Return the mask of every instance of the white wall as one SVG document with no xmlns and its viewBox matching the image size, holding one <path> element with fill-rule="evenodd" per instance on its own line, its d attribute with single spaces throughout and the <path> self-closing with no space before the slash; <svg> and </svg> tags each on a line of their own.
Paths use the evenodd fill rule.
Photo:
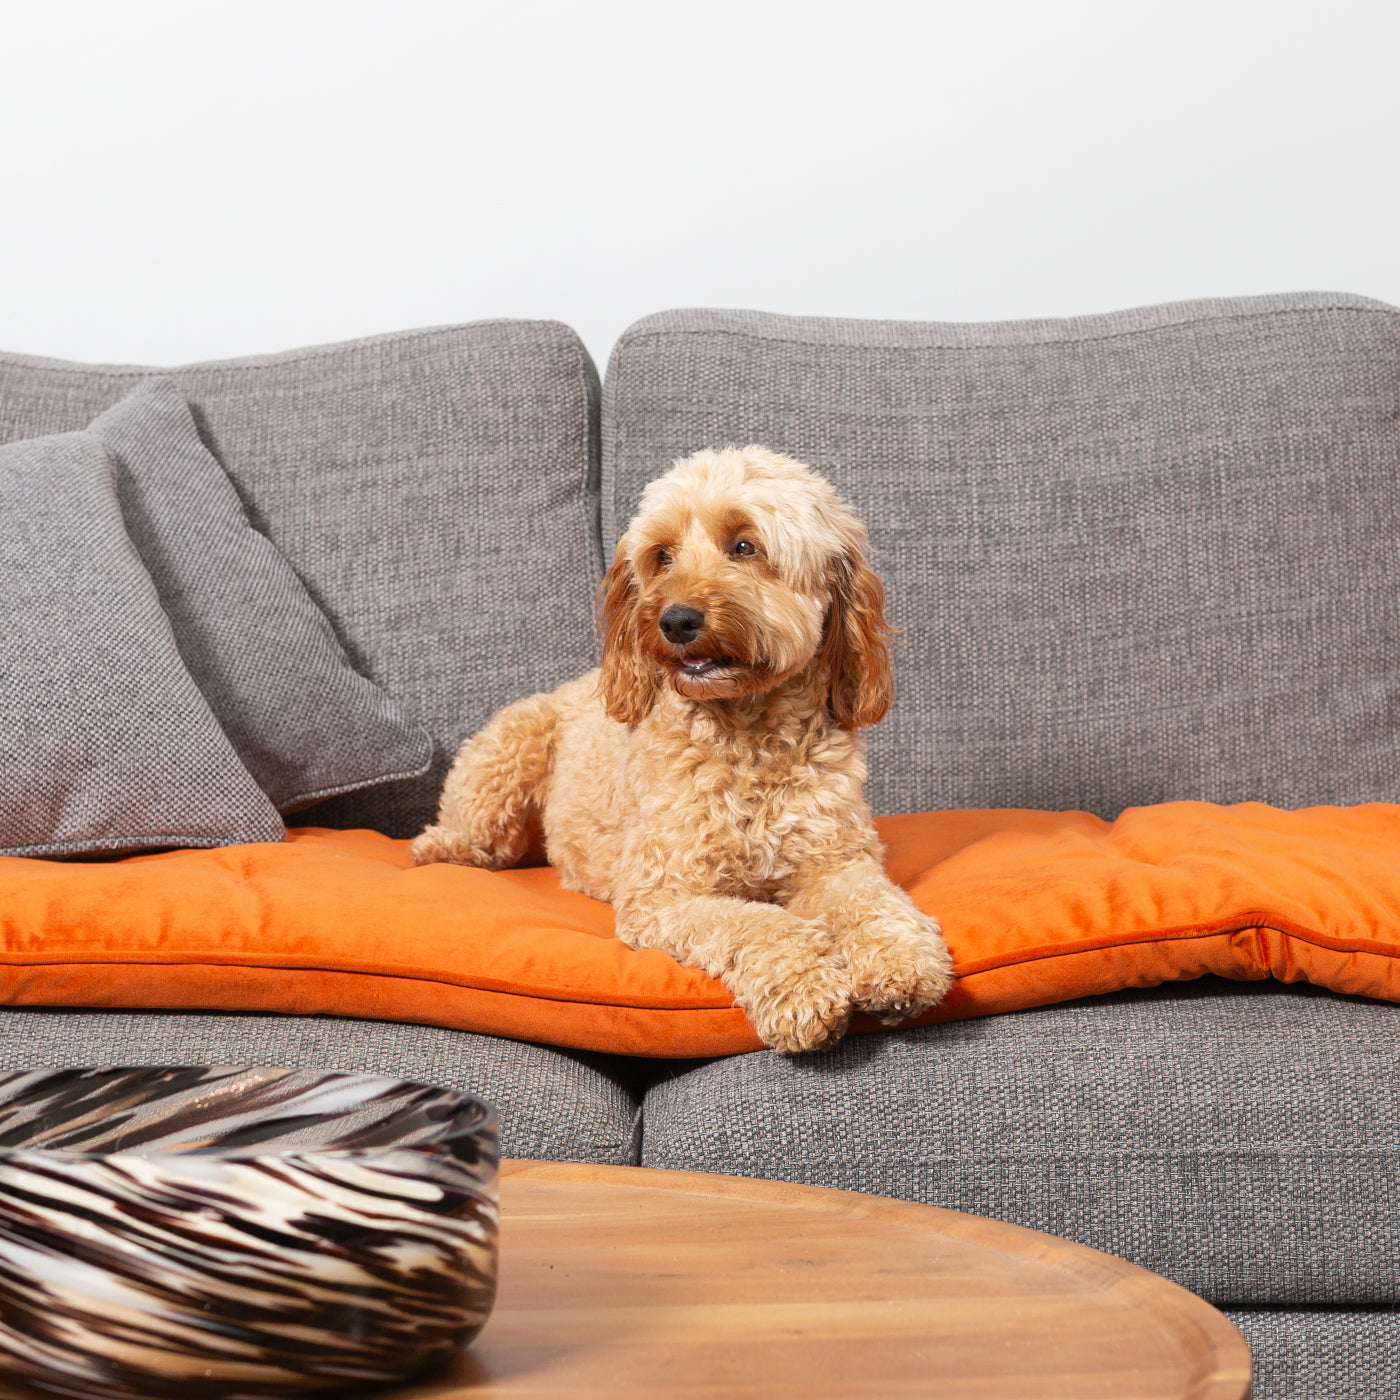
<svg viewBox="0 0 1400 1400">
<path fill-rule="evenodd" d="M 414 326 L 497 316 L 551 316 L 575 325 L 600 363 L 631 319 L 673 305 L 745 306 L 792 313 L 959 319 L 1075 314 L 1177 298 L 1305 289 L 1350 290 L 1400 301 L 1400 4 L 1233 0 L 903 3 L 593 1 L 242 0 L 238 3 L 4 1 L 0 15 L 0 348 L 74 359 L 166 363 L 268 351 Z"/>
</svg>

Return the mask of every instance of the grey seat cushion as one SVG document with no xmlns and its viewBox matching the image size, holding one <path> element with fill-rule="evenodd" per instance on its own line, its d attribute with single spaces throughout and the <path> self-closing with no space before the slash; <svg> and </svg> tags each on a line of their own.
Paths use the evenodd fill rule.
<svg viewBox="0 0 1400 1400">
<path fill-rule="evenodd" d="M 865 517 L 896 630 L 897 697 L 890 717 L 872 733 L 869 795 L 876 812 L 979 807 L 1080 808 L 1111 818 L 1126 806 L 1181 798 L 1300 805 L 1400 799 L 1399 556 L 1392 543 L 1400 508 L 1400 310 L 1357 297 L 1304 295 L 1193 303 L 1070 320 L 973 325 L 790 318 L 749 312 L 675 311 L 643 319 L 623 335 L 612 354 L 604 396 L 603 543 L 610 551 L 648 479 L 697 447 L 758 442 L 806 460 L 830 477 Z"/>
<path fill-rule="evenodd" d="M 270 356 L 191 366 L 169 372 L 192 406 L 202 435 L 233 481 L 254 525 L 282 552 L 328 617 L 356 668 L 386 691 L 435 741 L 434 765 L 421 777 L 332 799 L 302 814 L 303 824 L 370 826 L 400 836 L 412 835 L 433 817 L 447 763 L 461 742 L 504 703 L 583 672 L 596 661 L 592 595 L 601 574 L 597 527 L 597 376 L 577 335 L 557 322 L 500 321 L 399 334 Z M 154 371 L 144 367 L 90 366 L 0 355 L 0 442 L 83 427 Z"/>
<path fill-rule="evenodd" d="M 0 1070 L 58 1068 L 103 1065 L 264 1065 L 369 1072 L 472 1092 L 494 1102 L 501 1114 L 501 1152 L 507 1156 L 630 1165 L 636 1162 L 640 1133 L 640 1105 L 631 1087 L 629 1063 L 608 1057 L 561 1052 L 530 1044 L 434 1027 L 333 1017 L 181 1012 L 7 1009 L 0 1010 Z"/>
<path fill-rule="evenodd" d="M 0 447 L 0 854 L 43 857 L 281 840 L 285 834 L 280 816 L 245 768 L 184 664 L 157 591 L 126 532 L 118 497 L 116 463 L 102 442 L 85 432 L 24 440 Z"/>
<path fill-rule="evenodd" d="M 1230 1310 L 1227 1315 L 1249 1343 L 1253 1359 L 1252 1400 L 1393 1400 L 1400 1392 L 1400 1314 L 1390 1309 L 1356 1310 L 1339 1309 L 1275 1310 Z"/>
<path fill-rule="evenodd" d="M 714 1062 L 683 1072 L 665 1067 L 645 1098 L 643 1165 L 783 1179 L 901 1197 L 1011 1221 L 1103 1249 L 1173 1279 L 1222 1307 L 1395 1306 L 1400 1299 L 1400 1099 L 1394 1066 L 1400 1061 L 1400 1007 L 1280 983 L 1236 984 L 1213 979 L 912 1031 L 850 1038 L 830 1054 L 786 1059 L 764 1052 Z"/>
</svg>

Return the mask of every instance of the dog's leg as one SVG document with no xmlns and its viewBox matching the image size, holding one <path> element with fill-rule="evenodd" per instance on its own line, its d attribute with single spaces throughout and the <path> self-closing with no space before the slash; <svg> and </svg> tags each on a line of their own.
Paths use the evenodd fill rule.
<svg viewBox="0 0 1400 1400">
<path fill-rule="evenodd" d="M 691 894 L 626 902 L 617 908 L 617 936 L 632 948 L 657 948 L 723 982 L 765 1043 L 783 1053 L 793 1053 L 824 1048 L 841 1038 L 850 1017 L 851 987 L 841 959 L 833 955 L 831 934 L 820 924 L 797 916 L 774 905 L 721 896 Z"/>
<path fill-rule="evenodd" d="M 889 1026 L 917 1015 L 940 1002 L 953 982 L 952 960 L 937 921 L 918 909 L 906 892 L 891 882 L 877 862 L 863 860 L 837 871 L 814 873 L 799 881 L 784 905 L 797 916 L 822 922 L 832 933 L 835 947 L 848 964 L 855 1007 L 872 1013 Z"/>
<path fill-rule="evenodd" d="M 461 748 L 448 775 L 440 803 L 437 825 L 427 827 L 410 848 L 416 864 L 448 862 L 498 870 L 518 863 L 538 838 L 540 813 L 547 793 L 558 740 L 560 714 L 554 696 L 540 693 L 505 708 Z"/>
</svg>

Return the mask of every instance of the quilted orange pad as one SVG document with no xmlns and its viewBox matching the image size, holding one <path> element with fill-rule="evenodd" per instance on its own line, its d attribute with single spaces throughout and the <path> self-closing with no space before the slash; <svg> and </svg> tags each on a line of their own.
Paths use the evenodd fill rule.
<svg viewBox="0 0 1400 1400">
<path fill-rule="evenodd" d="M 761 1045 L 721 985 L 657 952 L 633 952 L 613 939 L 610 907 L 562 889 L 550 868 L 491 873 L 442 865 L 413 869 L 406 845 L 371 831 L 294 830 L 286 843 L 145 855 L 100 864 L 0 858 L 0 1000 L 16 1005 L 244 1010 L 335 1014 L 427 1023 L 571 1047 L 650 1056 L 718 1055 L 757 1049 Z M 1400 806 L 1378 804 L 1287 812 L 1259 805 L 1173 804 L 1130 810 L 1110 824 L 1082 813 L 969 810 L 881 819 L 890 874 L 942 922 L 961 975 L 949 997 L 925 1021 L 961 1019 L 1204 975 L 1310 981 L 1344 992 L 1400 1001 Z M 880 1028 L 860 1017 L 855 1032 Z"/>
</svg>

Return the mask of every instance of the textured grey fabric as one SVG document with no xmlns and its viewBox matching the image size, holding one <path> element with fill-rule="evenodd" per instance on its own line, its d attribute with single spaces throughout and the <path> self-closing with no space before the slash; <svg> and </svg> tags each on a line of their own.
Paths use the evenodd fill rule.
<svg viewBox="0 0 1400 1400">
<path fill-rule="evenodd" d="M 1179 798 L 1267 801 L 1282 806 L 1400 799 L 1399 557 L 1393 543 L 1400 506 L 1400 310 L 1359 298 L 1313 294 L 1185 304 L 1073 320 L 969 325 L 802 319 L 742 312 L 677 311 L 646 318 L 622 336 L 610 361 L 604 403 L 603 529 L 609 551 L 649 478 L 695 448 L 756 441 L 806 460 L 830 477 L 866 519 L 895 624 L 898 696 L 890 717 L 872 733 L 869 795 L 876 812 L 979 807 L 1081 808 L 1111 817 L 1126 806 Z"/>
<path fill-rule="evenodd" d="M 283 839 L 282 820 L 244 768 L 183 664 L 159 599 L 123 527 L 111 459 L 102 444 L 86 433 L 25 440 L 0 448 L 0 854 L 48 856 Z"/>
<path fill-rule="evenodd" d="M 331 1017 L 189 1012 L 143 1012 L 6 1008 L 0 1011 L 0 1070 L 86 1066 L 242 1064 L 371 1072 L 476 1093 L 500 1109 L 504 1156 L 624 1164 L 636 1164 L 640 1107 L 628 1083 L 626 1062 L 464 1032 L 416 1025 Z"/>
<path fill-rule="evenodd" d="M 92 423 L 88 431 L 105 443 L 118 464 L 118 494 L 127 529 L 154 583 L 184 661 L 246 767 L 284 814 L 338 793 L 423 774 L 432 760 L 432 741 L 423 729 L 409 725 L 389 697 L 352 668 L 328 621 L 271 542 L 252 528 L 235 489 L 200 438 L 188 405 L 172 379 L 147 380 Z"/>
<path fill-rule="evenodd" d="M 1400 1393 L 1400 1315 L 1391 1310 L 1280 1310 L 1230 1310 L 1227 1315 L 1249 1343 L 1254 1360 L 1252 1400 L 1394 1400 Z"/>
<path fill-rule="evenodd" d="M 597 657 L 591 597 L 601 575 L 597 523 L 597 375 L 575 333 L 556 323 L 502 321 L 408 333 L 260 358 L 192 366 L 169 372 L 192 406 L 203 438 L 230 476 L 254 524 L 286 558 L 332 623 L 355 668 L 386 691 L 435 741 L 434 765 L 421 777 L 338 797 L 302 813 L 304 824 L 372 827 L 406 837 L 432 819 L 448 761 L 458 746 L 502 704 L 585 671 Z M 83 427 L 153 371 L 0 355 L 0 441 Z"/>
<path fill-rule="evenodd" d="M 1221 1306 L 1393 1305 L 1400 1299 L 1400 1088 L 1400 1008 L 1273 982 L 1247 985 L 1204 981 L 924 1029 L 851 1038 L 830 1054 L 787 1059 L 765 1052 L 715 1062 L 656 1081 L 645 1099 L 643 1165 L 791 1180 L 906 1198 L 1010 1221 L 1089 1244 L 1163 1274 Z"/>
</svg>

